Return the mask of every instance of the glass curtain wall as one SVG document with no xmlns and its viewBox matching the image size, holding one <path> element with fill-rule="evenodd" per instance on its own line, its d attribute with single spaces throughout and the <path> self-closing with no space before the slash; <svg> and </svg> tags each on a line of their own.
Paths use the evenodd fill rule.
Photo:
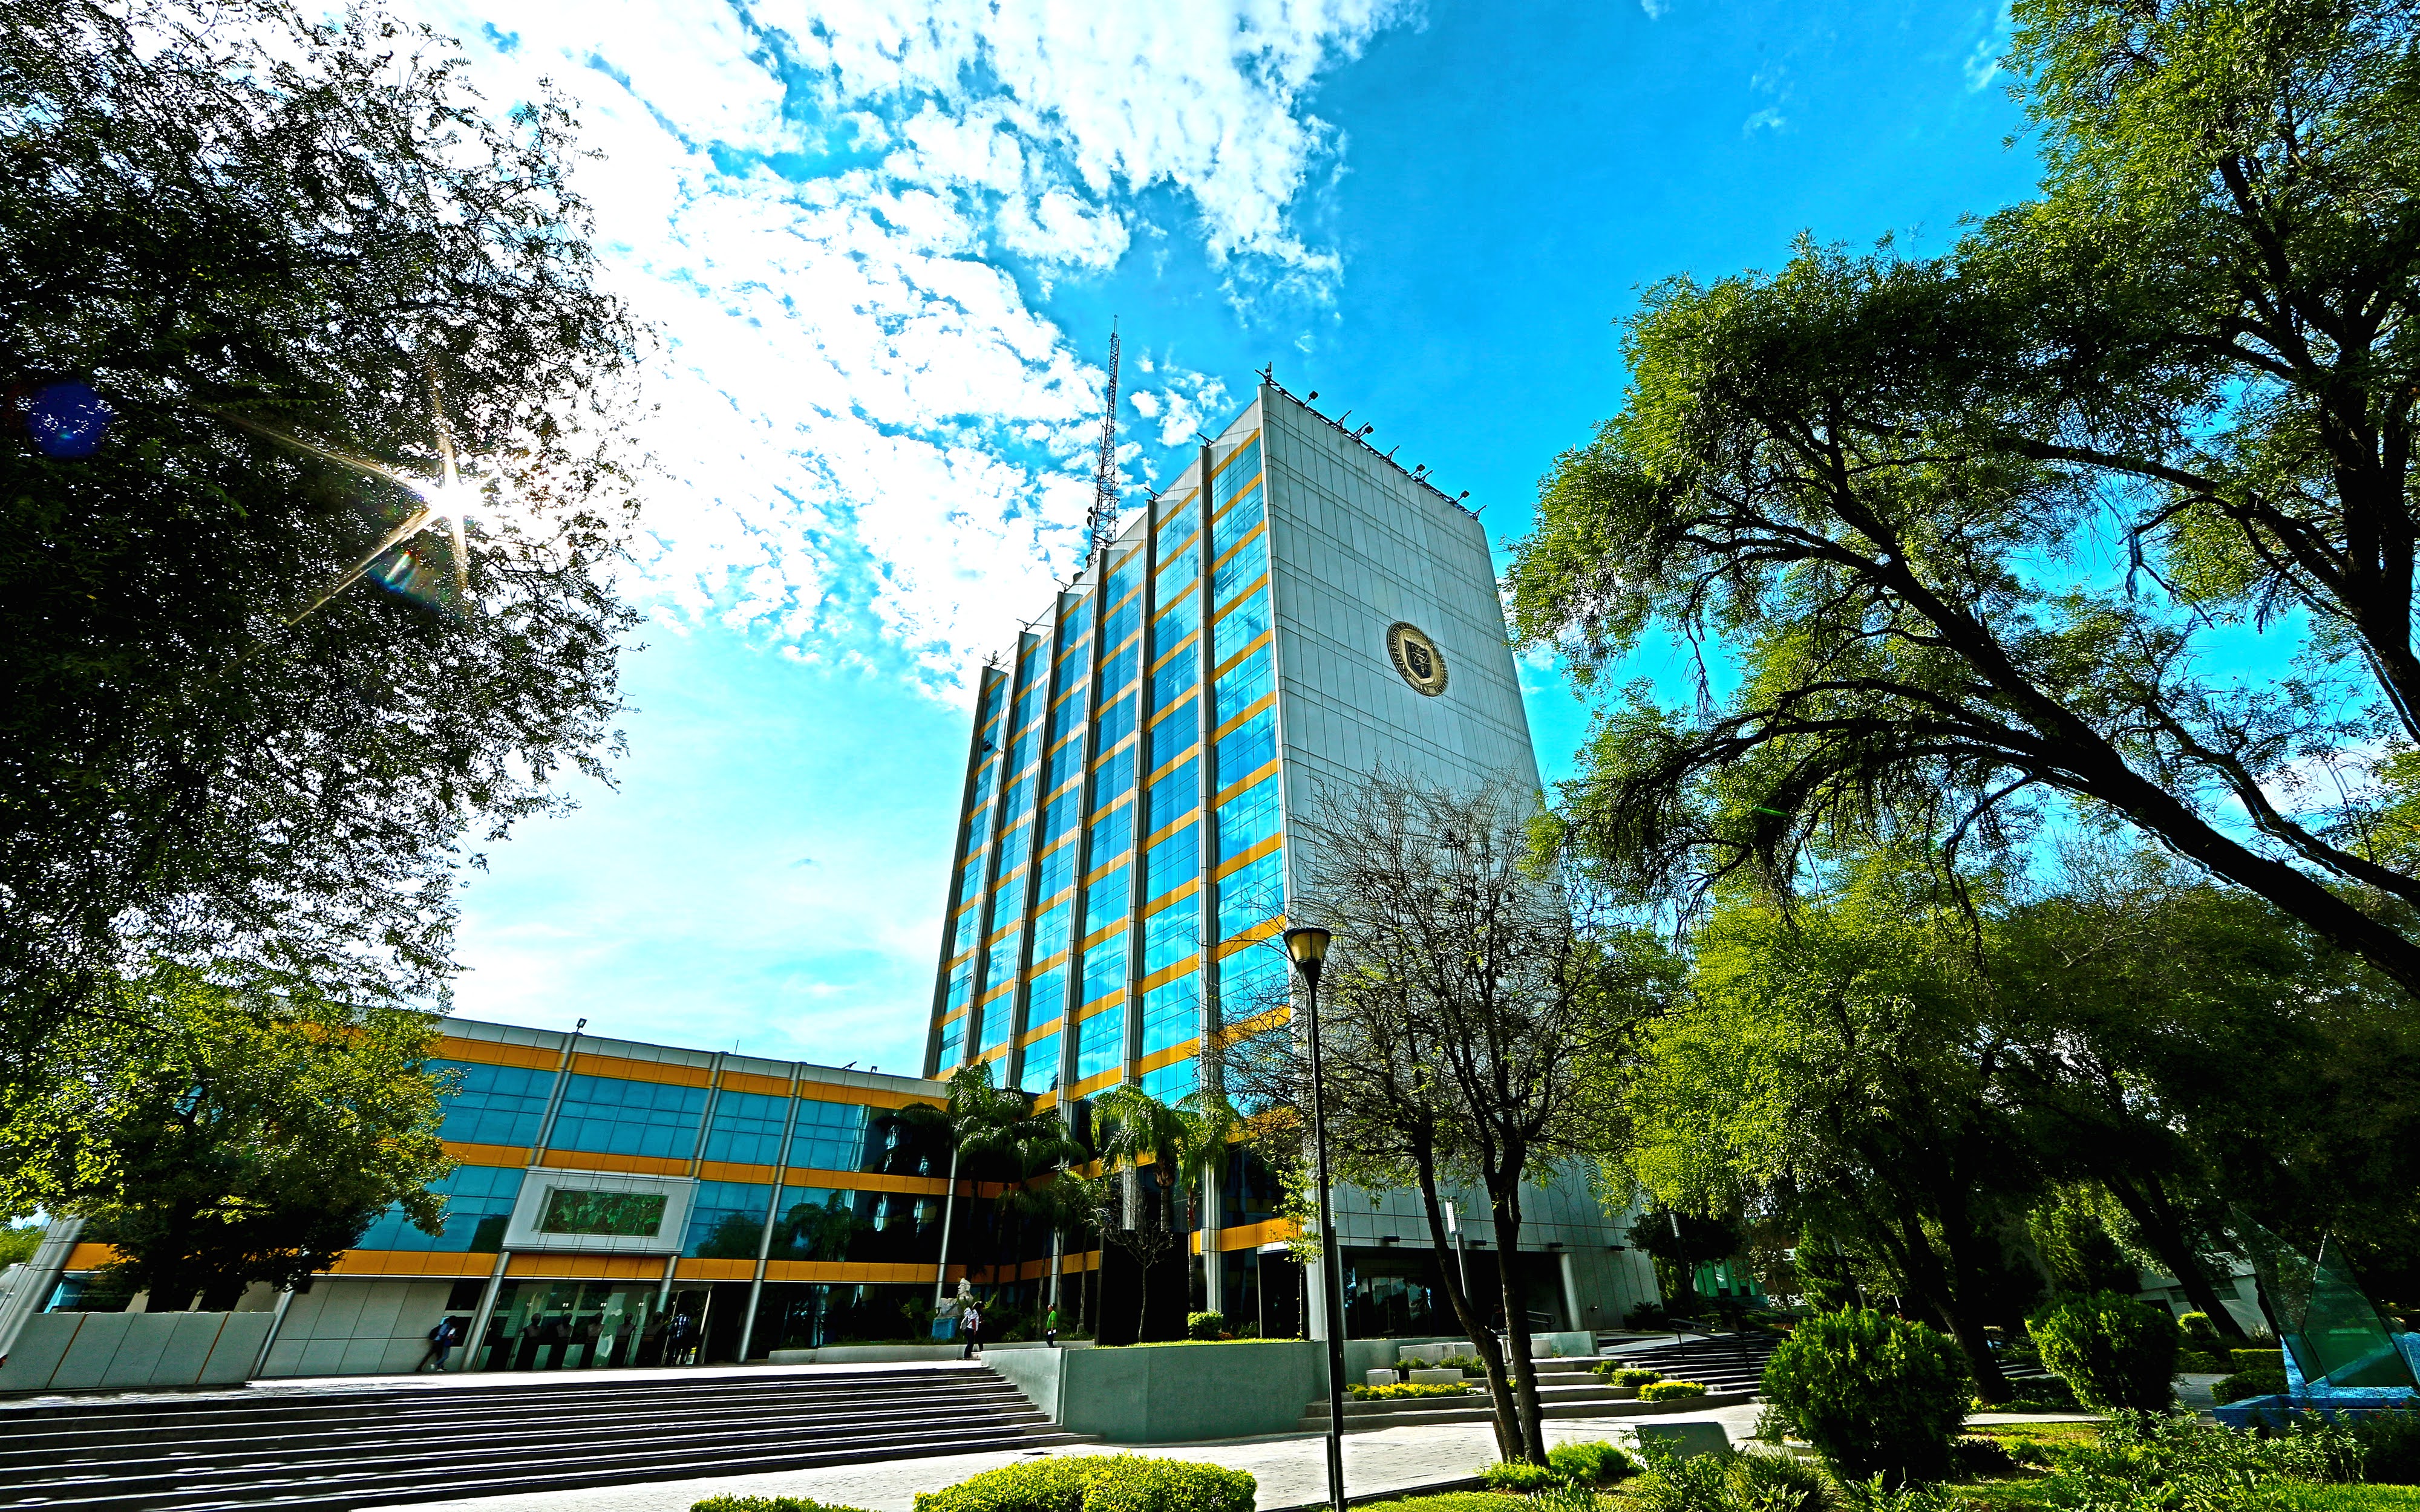
<svg viewBox="0 0 2420 1512">
<path fill-rule="evenodd" d="M 1280 1007 L 1285 984 L 1266 939 L 1282 912 L 1283 872 L 1264 467 L 1258 431 L 1215 445 L 1111 548 L 1104 576 L 1085 582 L 982 674 L 959 865 L 936 1007 L 933 1075 L 974 1060 L 998 1060 L 993 1079 L 1038 1094 L 1084 1096 L 1129 1078 L 1171 1102 L 1199 1087 L 1203 1035 Z"/>
</svg>

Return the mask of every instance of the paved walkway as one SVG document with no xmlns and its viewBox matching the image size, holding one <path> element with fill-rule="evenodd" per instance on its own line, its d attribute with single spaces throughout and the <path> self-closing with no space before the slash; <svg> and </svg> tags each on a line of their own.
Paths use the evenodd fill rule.
<svg viewBox="0 0 2420 1512">
<path fill-rule="evenodd" d="M 1140 1453 L 1169 1458 L 1210 1462 L 1252 1473 L 1260 1483 L 1255 1500 L 1261 1512 L 1326 1503 L 1325 1436 L 1297 1434 L 1217 1443 L 1172 1445 L 1074 1445 L 1030 1452 L 972 1454 L 728 1477 L 715 1477 L 421 1504 L 394 1512 L 685 1512 L 695 1501 L 713 1495 L 795 1496 L 871 1512 L 910 1512 L 915 1493 L 951 1485 L 983 1470 L 1046 1454 Z M 1347 1494 L 1357 1497 L 1466 1482 L 1496 1456 L 1492 1427 L 1482 1423 L 1393 1428 L 1347 1434 L 1344 1443 Z M 1552 1419 L 1544 1425 L 1551 1443 L 1626 1438 L 1640 1419 Z M 1735 1442 L 1750 1435 L 1761 1408 L 1753 1403 L 1691 1414 L 1657 1415 L 1652 1423 L 1719 1421 Z"/>
</svg>

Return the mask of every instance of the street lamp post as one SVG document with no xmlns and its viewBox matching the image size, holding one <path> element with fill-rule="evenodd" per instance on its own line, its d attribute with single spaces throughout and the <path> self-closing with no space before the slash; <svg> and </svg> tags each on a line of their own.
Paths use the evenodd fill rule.
<svg viewBox="0 0 2420 1512">
<path fill-rule="evenodd" d="M 1340 1249 L 1333 1220 L 1317 1006 L 1318 983 L 1332 934 L 1325 929 L 1306 925 L 1286 930 L 1283 939 L 1290 958 L 1307 987 L 1306 1040 L 1311 1070 L 1311 1089 L 1322 1288 L 1325 1300 L 1329 1411 L 1326 1458 L 1330 1512 L 1347 1512 L 1342 1447 L 1342 1410 L 1344 1397 L 1343 1304 Z"/>
</svg>

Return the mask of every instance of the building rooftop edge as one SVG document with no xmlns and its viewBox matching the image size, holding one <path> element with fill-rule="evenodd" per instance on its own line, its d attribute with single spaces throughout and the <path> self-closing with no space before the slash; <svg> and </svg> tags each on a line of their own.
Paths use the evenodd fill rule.
<svg viewBox="0 0 2420 1512">
<path fill-rule="evenodd" d="M 449 1015 L 440 1020 L 440 1032 L 469 1040 L 561 1051 L 577 1036 L 582 1052 L 670 1064 L 707 1067 L 720 1056 L 725 1069 L 780 1076 L 795 1073 L 800 1082 L 943 1096 L 946 1084 L 935 1079 L 754 1056 L 698 1050 L 576 1031 L 551 1030 Z"/>
</svg>

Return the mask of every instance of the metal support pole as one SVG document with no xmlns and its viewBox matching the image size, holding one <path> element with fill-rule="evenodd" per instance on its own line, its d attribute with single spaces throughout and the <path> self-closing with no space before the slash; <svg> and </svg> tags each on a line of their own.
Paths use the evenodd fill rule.
<svg viewBox="0 0 2420 1512">
<path fill-rule="evenodd" d="M 948 1183 L 945 1195 L 943 1222 L 941 1229 L 939 1256 L 937 1270 L 935 1306 L 938 1311 L 942 1304 L 946 1286 L 946 1277 L 958 1165 L 958 1152 L 954 1143 Z"/>
<path fill-rule="evenodd" d="M 247 1379 L 259 1377 L 263 1372 L 291 1304 L 295 1293 L 291 1287 L 280 1291 L 274 1307 L 271 1320 Z"/>
<path fill-rule="evenodd" d="M 1313 1136 L 1320 1233 L 1321 1284 L 1326 1304 L 1328 1415 L 1326 1462 L 1331 1512 L 1347 1512 L 1342 1443 L 1344 1393 L 1343 1305 L 1340 1250 L 1333 1217 L 1317 1006 L 1317 976 L 1315 971 L 1305 972 L 1308 981 L 1307 1042 L 1311 1065 Z"/>
<path fill-rule="evenodd" d="M 509 1249 L 500 1249 L 481 1298 L 458 1370 L 464 1373 L 473 1370 L 480 1351 L 485 1346 L 485 1340 L 495 1304 L 511 1256 Z"/>
</svg>

